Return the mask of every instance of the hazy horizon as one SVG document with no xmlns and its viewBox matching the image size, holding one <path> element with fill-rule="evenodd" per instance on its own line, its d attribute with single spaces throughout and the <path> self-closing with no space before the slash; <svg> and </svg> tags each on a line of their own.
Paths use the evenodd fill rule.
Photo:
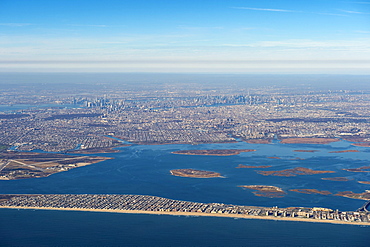
<svg viewBox="0 0 370 247">
<path fill-rule="evenodd" d="M 248 73 L 321 74 L 370 74 L 370 1 L 315 0 L 311 1 L 259 1 L 241 0 L 219 1 L 210 0 L 196 1 L 149 0 L 127 1 L 112 0 L 103 2 L 95 0 L 58 1 L 40 0 L 28 1 L 20 0 L 0 1 L 0 72 L 154 72 L 177 73 Z"/>
<path fill-rule="evenodd" d="M 201 85 L 205 87 L 230 88 L 257 88 L 266 86 L 289 87 L 308 89 L 311 87 L 316 90 L 370 90 L 369 75 L 307 74 L 309 75 L 293 74 L 243 74 L 221 73 L 217 74 L 213 73 L 81 73 L 71 72 L 67 73 L 53 72 L 45 73 L 33 72 L 24 72 L 12 73 L 0 72 L 0 84 L 2 88 L 13 87 L 19 85 L 30 85 L 34 84 L 43 85 L 50 89 L 52 85 L 61 85 L 58 87 L 73 87 L 78 85 L 115 87 L 120 84 L 121 86 L 128 85 L 131 87 L 150 85 L 180 85 L 188 87 L 195 87 Z"/>
</svg>

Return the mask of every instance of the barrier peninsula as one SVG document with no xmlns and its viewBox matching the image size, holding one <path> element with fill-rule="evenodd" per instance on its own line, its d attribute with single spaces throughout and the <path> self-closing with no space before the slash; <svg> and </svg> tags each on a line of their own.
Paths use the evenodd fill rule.
<svg viewBox="0 0 370 247">
<path fill-rule="evenodd" d="M 29 209 L 58 210 L 81 211 L 93 211 L 119 213 L 170 215 L 197 216 L 229 217 L 235 218 L 298 221 L 343 224 L 365 225 L 370 226 L 370 214 L 367 210 L 368 202 L 356 212 L 350 211 L 343 212 L 338 210 L 316 207 L 311 208 L 299 207 L 280 208 L 276 207 L 266 207 L 246 206 L 218 203 L 203 203 L 174 200 L 160 197 L 143 195 L 124 195 L 102 194 L 55 194 L 33 195 L 8 195 L 0 195 L 0 208 Z"/>
</svg>

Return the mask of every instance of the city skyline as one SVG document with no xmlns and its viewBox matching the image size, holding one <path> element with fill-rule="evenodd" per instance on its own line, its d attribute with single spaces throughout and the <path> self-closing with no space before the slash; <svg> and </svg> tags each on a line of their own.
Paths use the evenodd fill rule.
<svg viewBox="0 0 370 247">
<path fill-rule="evenodd" d="M 214 73 L 289 73 L 370 74 L 370 1 L 331 1 L 316 0 L 307 2 L 279 1 L 242 1 L 238 0 L 226 1 L 154 1 L 150 0 L 134 1 L 48 1 L 38 0 L 34 1 L 7 0 L 0 2 L 0 72 L 160 72 L 181 73 L 185 72 Z"/>
</svg>

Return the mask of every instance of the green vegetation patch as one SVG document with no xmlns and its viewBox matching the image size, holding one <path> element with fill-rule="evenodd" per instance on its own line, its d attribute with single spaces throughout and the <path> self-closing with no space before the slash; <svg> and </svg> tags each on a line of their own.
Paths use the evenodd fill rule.
<svg viewBox="0 0 370 247">
<path fill-rule="evenodd" d="M 10 146 L 5 144 L 0 144 L 0 152 L 8 149 Z"/>
</svg>

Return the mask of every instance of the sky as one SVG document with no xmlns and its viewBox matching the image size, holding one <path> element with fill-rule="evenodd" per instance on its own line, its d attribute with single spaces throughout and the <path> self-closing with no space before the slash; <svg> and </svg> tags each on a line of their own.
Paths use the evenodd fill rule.
<svg viewBox="0 0 370 247">
<path fill-rule="evenodd" d="M 236 73 L 340 74 L 370 74 L 370 0 L 307 0 L 302 1 L 290 0 L 139 0 L 0 0 L 0 72 L 107 72 Z"/>
</svg>

